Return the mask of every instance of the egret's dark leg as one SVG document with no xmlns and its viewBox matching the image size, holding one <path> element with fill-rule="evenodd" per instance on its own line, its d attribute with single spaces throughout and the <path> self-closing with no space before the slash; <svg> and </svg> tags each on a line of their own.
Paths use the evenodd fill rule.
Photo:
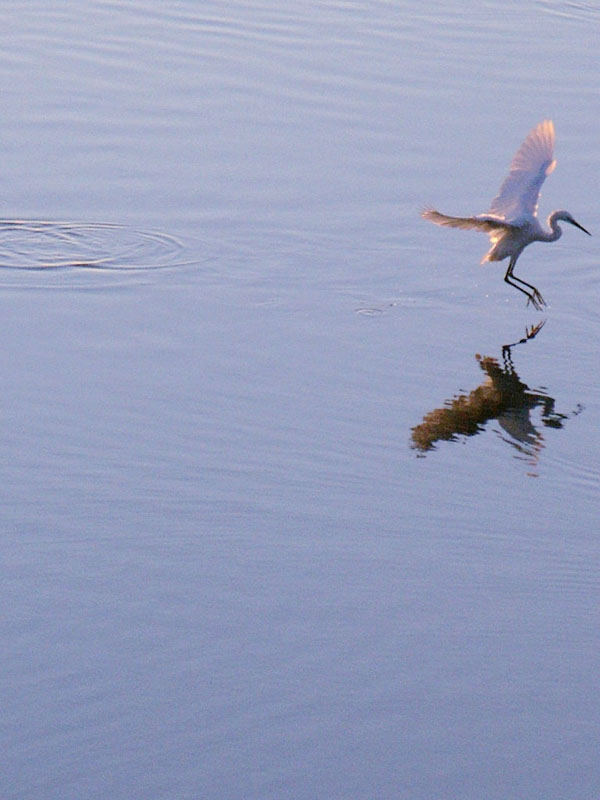
<svg viewBox="0 0 600 800">
<path fill-rule="evenodd" d="M 533 302 L 535 306 L 536 302 L 534 295 L 523 288 L 513 281 L 519 281 L 520 279 L 516 278 L 512 273 L 516 259 L 511 258 L 508 268 L 505 275 L 504 280 L 506 282 L 523 293 L 528 297 L 528 302 Z"/>
<path fill-rule="evenodd" d="M 533 297 L 529 299 L 537 310 L 541 310 L 541 307 L 545 306 L 546 302 L 537 288 L 523 280 L 511 273 L 513 280 L 517 281 L 531 289 Z"/>
<path fill-rule="evenodd" d="M 512 256 L 504 280 L 510 285 L 522 292 L 528 297 L 528 305 L 530 301 L 536 310 L 540 310 L 546 303 L 537 288 L 523 280 L 513 274 L 514 267 L 516 263 L 517 257 Z M 530 292 L 518 285 L 519 283 L 531 290 Z"/>
</svg>

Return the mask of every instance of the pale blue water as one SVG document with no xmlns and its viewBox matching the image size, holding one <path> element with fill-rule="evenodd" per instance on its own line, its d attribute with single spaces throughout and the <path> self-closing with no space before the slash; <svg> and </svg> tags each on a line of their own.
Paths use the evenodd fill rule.
<svg viewBox="0 0 600 800">
<path fill-rule="evenodd" d="M 2 798 L 257 798 L 575 798 L 596 796 L 600 787 L 598 669 L 599 331 L 597 45 L 600 16 L 594 4 L 501 2 L 414 5 L 388 2 L 5 3 L 0 48 L 3 88 L 0 278 L 3 449 L 0 470 L 2 521 Z M 486 237 L 430 226 L 418 214 L 428 203 L 456 215 L 485 212 L 525 134 L 546 116 L 556 122 L 558 167 L 544 186 L 540 214 L 567 207 L 594 237 L 569 229 L 558 243 L 527 248 L 516 272 L 540 288 L 550 307 L 538 315 L 502 279 L 505 264 L 479 267 Z M 502 352 L 541 320 L 547 321 L 534 339 Z M 450 411 L 486 399 L 467 420 Z"/>
</svg>

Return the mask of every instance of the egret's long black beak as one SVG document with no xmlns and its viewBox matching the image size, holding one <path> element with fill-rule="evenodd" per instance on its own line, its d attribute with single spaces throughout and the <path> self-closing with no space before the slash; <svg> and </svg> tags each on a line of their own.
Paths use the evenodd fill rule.
<svg viewBox="0 0 600 800">
<path fill-rule="evenodd" d="M 591 233 L 588 231 L 581 225 L 574 220 L 569 220 L 569 222 L 587 234 L 591 236 Z"/>
</svg>

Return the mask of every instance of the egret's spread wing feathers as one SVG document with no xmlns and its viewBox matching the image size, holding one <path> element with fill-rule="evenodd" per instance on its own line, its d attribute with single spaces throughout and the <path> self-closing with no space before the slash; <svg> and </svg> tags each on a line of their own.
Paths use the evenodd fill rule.
<svg viewBox="0 0 600 800">
<path fill-rule="evenodd" d="M 468 217 L 455 217 L 442 214 L 432 209 L 425 209 L 422 213 L 423 218 L 441 226 L 445 226 L 459 228 L 467 230 L 477 230 L 488 234 L 492 234 L 508 230 L 511 226 L 502 220 L 493 218 L 485 215 Z"/>
<path fill-rule="evenodd" d="M 553 121 L 545 120 L 530 132 L 513 159 L 509 173 L 502 185 L 498 194 L 492 202 L 490 212 L 510 221 L 536 216 L 541 186 L 545 179 L 554 169 L 556 162 L 553 157 L 555 135 Z"/>
</svg>

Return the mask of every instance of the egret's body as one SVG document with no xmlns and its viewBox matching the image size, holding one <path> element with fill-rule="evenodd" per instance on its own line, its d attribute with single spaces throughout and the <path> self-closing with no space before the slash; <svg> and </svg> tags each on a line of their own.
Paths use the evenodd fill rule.
<svg viewBox="0 0 600 800">
<path fill-rule="evenodd" d="M 549 231 L 545 230 L 540 223 L 537 214 L 541 186 L 546 178 L 555 168 L 556 162 L 553 157 L 555 135 L 553 121 L 545 120 L 530 132 L 513 159 L 509 173 L 492 203 L 490 213 L 469 217 L 450 217 L 429 208 L 422 213 L 424 218 L 440 225 L 481 231 L 490 235 L 491 247 L 481 263 L 511 258 L 504 280 L 525 294 L 537 309 L 546 304 L 538 290 L 513 274 L 514 267 L 519 256 L 525 247 L 534 241 L 551 242 L 558 240 L 563 233 L 557 221 L 563 220 L 577 227 L 589 235 L 588 231 L 575 221 L 568 211 L 554 211 L 548 218 Z"/>
</svg>

